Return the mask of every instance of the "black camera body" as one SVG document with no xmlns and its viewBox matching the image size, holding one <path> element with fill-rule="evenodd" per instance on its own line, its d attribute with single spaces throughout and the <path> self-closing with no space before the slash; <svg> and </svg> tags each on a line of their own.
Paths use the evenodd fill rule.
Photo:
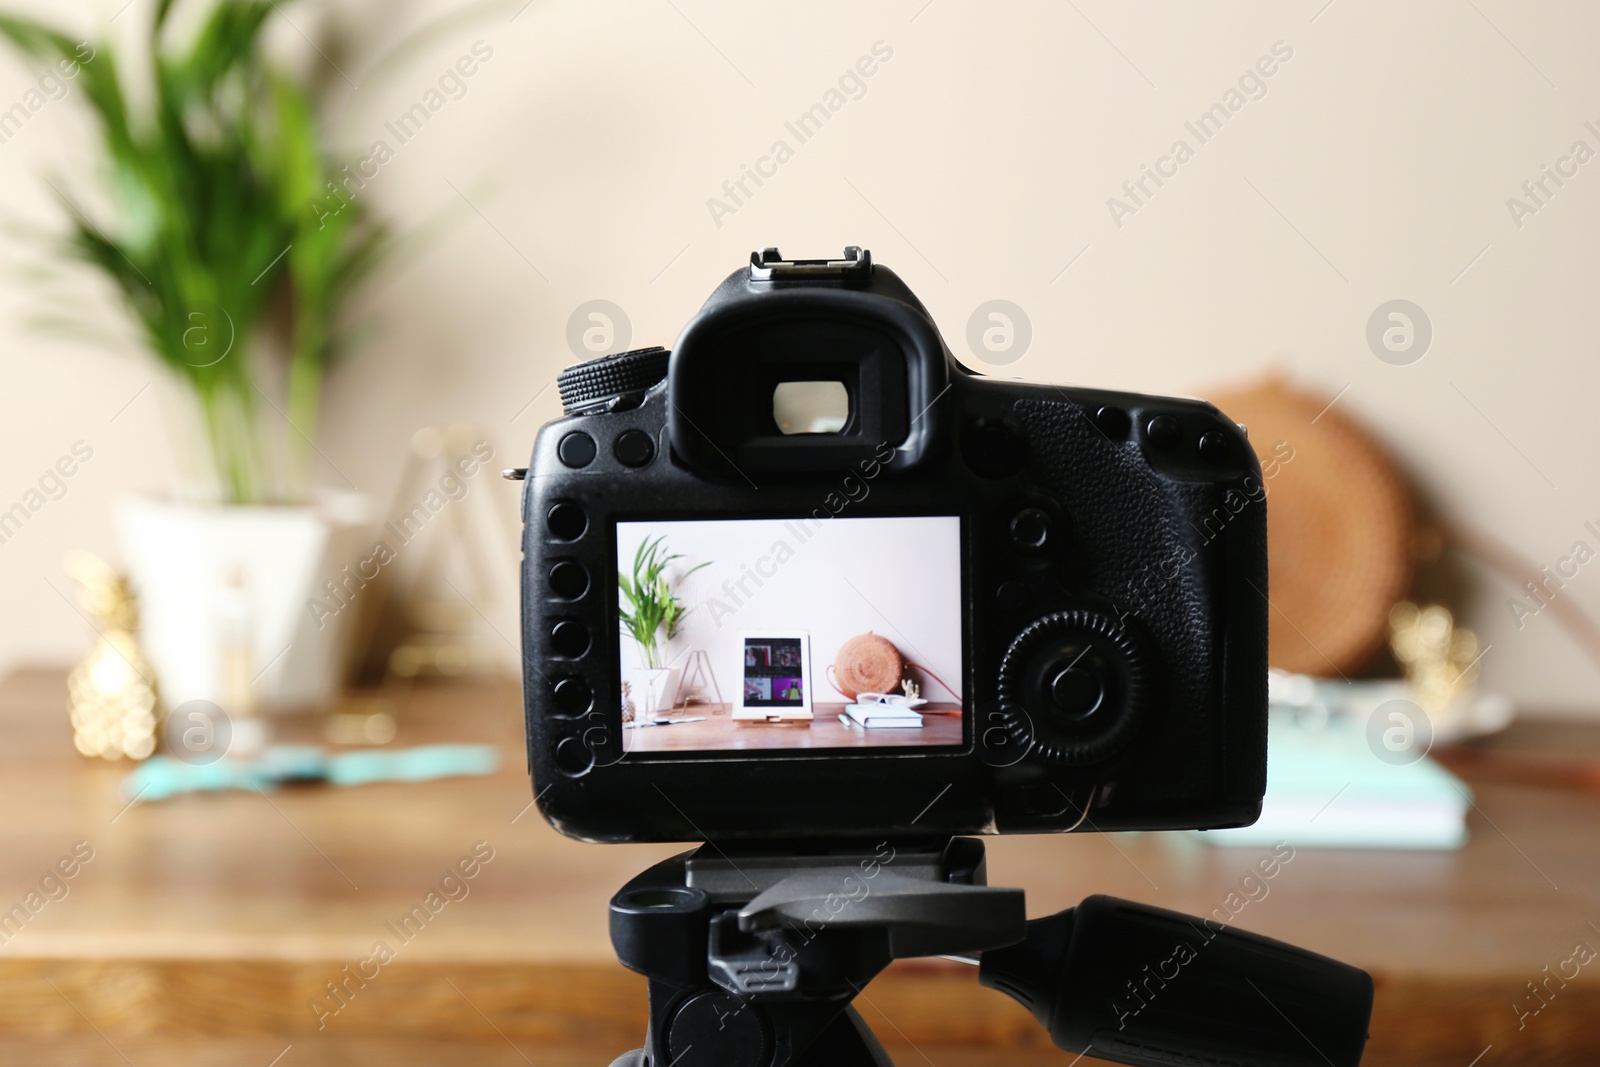
<svg viewBox="0 0 1600 1067">
<path fill-rule="evenodd" d="M 670 352 L 644 349 L 572 367 L 560 379 L 566 415 L 541 429 L 524 482 L 523 655 L 529 765 L 541 814 L 563 834 L 594 841 L 933 839 L 957 834 L 1229 827 L 1254 821 L 1266 783 L 1266 497 L 1259 464 L 1241 429 L 1205 402 L 982 378 L 955 362 L 922 304 L 897 276 L 854 247 L 841 260 L 788 262 L 768 248 L 716 290 Z M 821 383 L 848 402 L 833 419 L 785 427 L 773 402 L 795 383 Z M 855 680 L 864 670 L 891 683 L 863 693 Z"/>
</svg>

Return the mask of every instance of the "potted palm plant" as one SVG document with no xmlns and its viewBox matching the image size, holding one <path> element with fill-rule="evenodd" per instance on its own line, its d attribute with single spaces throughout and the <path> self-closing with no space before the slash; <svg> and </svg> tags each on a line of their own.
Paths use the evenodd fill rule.
<svg viewBox="0 0 1600 1067">
<path fill-rule="evenodd" d="M 683 555 L 666 551 L 663 536 L 641 541 L 634 557 L 631 575 L 618 575 L 621 598 L 619 614 L 621 629 L 633 639 L 638 655 L 637 666 L 624 669 L 624 676 L 637 711 L 651 715 L 671 707 L 681 670 L 665 658 L 669 643 L 677 634 L 683 620 L 692 611 L 681 603 L 668 576 L 669 567 Z M 706 561 L 678 575 L 679 582 L 710 563 Z"/>
<path fill-rule="evenodd" d="M 128 48 L 103 37 L 89 44 L 31 19 L 0 15 L 0 35 L 29 56 L 48 61 L 81 86 L 79 96 L 96 121 L 103 166 L 91 191 L 54 181 L 68 220 L 62 250 L 108 280 L 168 387 L 191 413 L 171 429 L 183 483 L 171 498 L 122 500 L 116 517 L 120 540 L 141 604 L 142 640 L 170 707 L 194 698 L 281 704 L 317 703 L 333 695 L 341 664 L 338 627 L 313 618 L 306 605 L 323 575 L 356 557 L 365 517 L 358 499 L 313 489 L 310 473 L 323 373 L 340 348 L 340 305 L 385 248 L 384 233 L 355 202 L 325 207 L 338 173 L 318 134 L 313 93 L 266 58 L 261 38 L 278 5 L 270 0 L 221 0 L 186 34 L 169 19 L 173 0 L 158 0 L 149 32 Z"/>
</svg>

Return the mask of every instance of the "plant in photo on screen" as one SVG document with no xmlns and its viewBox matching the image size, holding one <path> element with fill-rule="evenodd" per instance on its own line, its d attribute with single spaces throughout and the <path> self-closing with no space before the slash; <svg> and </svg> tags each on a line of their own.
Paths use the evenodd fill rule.
<svg viewBox="0 0 1600 1067">
<path fill-rule="evenodd" d="M 674 637 L 690 609 L 684 607 L 676 595 L 666 573 L 670 565 L 683 555 L 666 552 L 663 536 L 642 541 L 634 557 L 631 577 L 619 574 L 619 587 L 625 604 L 619 614 L 622 626 L 636 642 L 645 668 L 662 669 L 665 646 Z M 691 568 L 678 577 L 680 581 L 709 564 L 709 560 Z"/>
<path fill-rule="evenodd" d="M 619 572 L 618 579 L 621 598 L 619 617 L 622 630 L 631 636 L 638 650 L 640 663 L 637 669 L 623 672 L 635 708 L 648 716 L 670 707 L 675 693 L 674 679 L 680 671 L 664 663 L 666 648 L 689 613 L 677 596 L 668 573 L 672 564 L 683 557 L 666 549 L 663 535 L 652 539 L 645 537 L 634 554 L 631 577 Z M 706 560 L 677 576 L 679 582 L 711 562 Z"/>
</svg>

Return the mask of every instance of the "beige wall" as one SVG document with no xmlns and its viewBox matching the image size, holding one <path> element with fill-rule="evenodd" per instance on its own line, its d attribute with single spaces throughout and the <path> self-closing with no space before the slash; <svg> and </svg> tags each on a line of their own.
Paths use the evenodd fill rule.
<svg viewBox="0 0 1600 1067">
<path fill-rule="evenodd" d="M 1032 347 L 1003 373 L 1149 391 L 1197 392 L 1278 366 L 1331 395 L 1379 435 L 1450 516 L 1492 531 L 1538 562 L 1555 562 L 1600 514 L 1594 459 L 1600 160 L 1587 164 L 1519 227 L 1506 201 L 1579 140 L 1600 151 L 1600 67 L 1600 8 L 1579 4 L 1307 2 L 1183 5 L 926 3 L 749 5 L 680 0 L 611 4 L 535 1 L 513 21 L 517 0 L 374 73 L 366 67 L 415 17 L 404 5 L 333 5 L 359 46 L 340 63 L 357 84 L 337 128 L 352 148 L 384 137 L 397 152 L 364 194 L 404 227 L 452 210 L 446 235 L 369 294 L 375 337 L 332 380 L 320 448 L 358 486 L 387 496 L 408 434 L 424 422 L 479 422 L 510 460 L 559 407 L 548 384 L 569 361 L 566 320 L 581 302 L 606 298 L 626 309 L 636 344 L 668 342 L 714 284 L 761 244 L 810 255 L 862 243 L 914 285 L 958 351 L 972 309 L 992 297 L 1020 304 L 1033 323 Z M 135 350 L 115 355 L 38 337 L 23 324 L 38 297 L 15 274 L 33 253 L 6 239 L 0 313 L 7 388 L 0 392 L 0 506 L 9 505 L 80 438 L 95 456 L 0 552 L 0 661 L 66 660 L 86 647 L 87 627 L 47 583 L 67 590 L 58 559 L 68 545 L 114 554 L 107 505 L 115 493 L 170 487 L 175 475 L 154 389 L 113 418 L 154 376 Z M 1534 707 L 1592 709 L 1599 672 L 1545 614 L 1516 630 L 1501 580 L 1486 575 L 1469 619 L 1491 646 L 1483 679 Z M 48 104 L 0 152 L 0 202 L 12 220 L 49 217 L 40 171 L 82 167 L 89 157 L 72 101 Z M 1432 349 L 1408 367 L 1380 362 L 1364 341 L 1368 314 L 1393 297 L 1419 303 L 1434 325 Z M 479 39 L 494 55 L 411 143 L 399 147 L 383 128 Z M 1281 40 L 1293 54 L 1205 145 L 1184 129 Z M 807 144 L 785 129 L 879 41 L 893 53 Z M 1118 227 L 1106 202 L 1182 136 L 1197 151 Z M 733 213 L 716 220 L 706 203 L 783 138 L 794 154 Z M 9 53 L 0 64 L 0 105 L 21 98 L 31 76 Z M 1564 593 L 1600 614 L 1600 572 L 1583 571 Z M 60 4 L 86 27 L 122 1 Z M 287 5 L 298 26 L 315 33 L 321 7 Z M 516 490 L 496 482 L 486 489 L 513 510 Z M 138 0 L 118 25 L 136 25 L 147 5 Z"/>
</svg>

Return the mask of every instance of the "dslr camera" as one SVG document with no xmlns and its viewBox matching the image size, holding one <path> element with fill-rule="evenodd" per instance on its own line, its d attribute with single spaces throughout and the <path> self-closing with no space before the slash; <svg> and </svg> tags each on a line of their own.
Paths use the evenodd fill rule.
<svg viewBox="0 0 1600 1067">
<path fill-rule="evenodd" d="M 975 373 L 955 360 L 924 306 L 900 278 L 853 246 L 838 260 L 788 260 L 769 247 L 717 287 L 671 349 L 647 348 L 576 365 L 558 379 L 565 415 L 540 430 L 523 485 L 522 631 L 528 756 L 540 812 L 559 832 L 588 841 L 823 842 L 933 840 L 964 834 L 1216 828 L 1250 824 L 1258 815 L 1266 778 L 1267 585 L 1265 496 L 1259 465 L 1242 429 L 1206 402 L 1000 379 Z"/>
</svg>

